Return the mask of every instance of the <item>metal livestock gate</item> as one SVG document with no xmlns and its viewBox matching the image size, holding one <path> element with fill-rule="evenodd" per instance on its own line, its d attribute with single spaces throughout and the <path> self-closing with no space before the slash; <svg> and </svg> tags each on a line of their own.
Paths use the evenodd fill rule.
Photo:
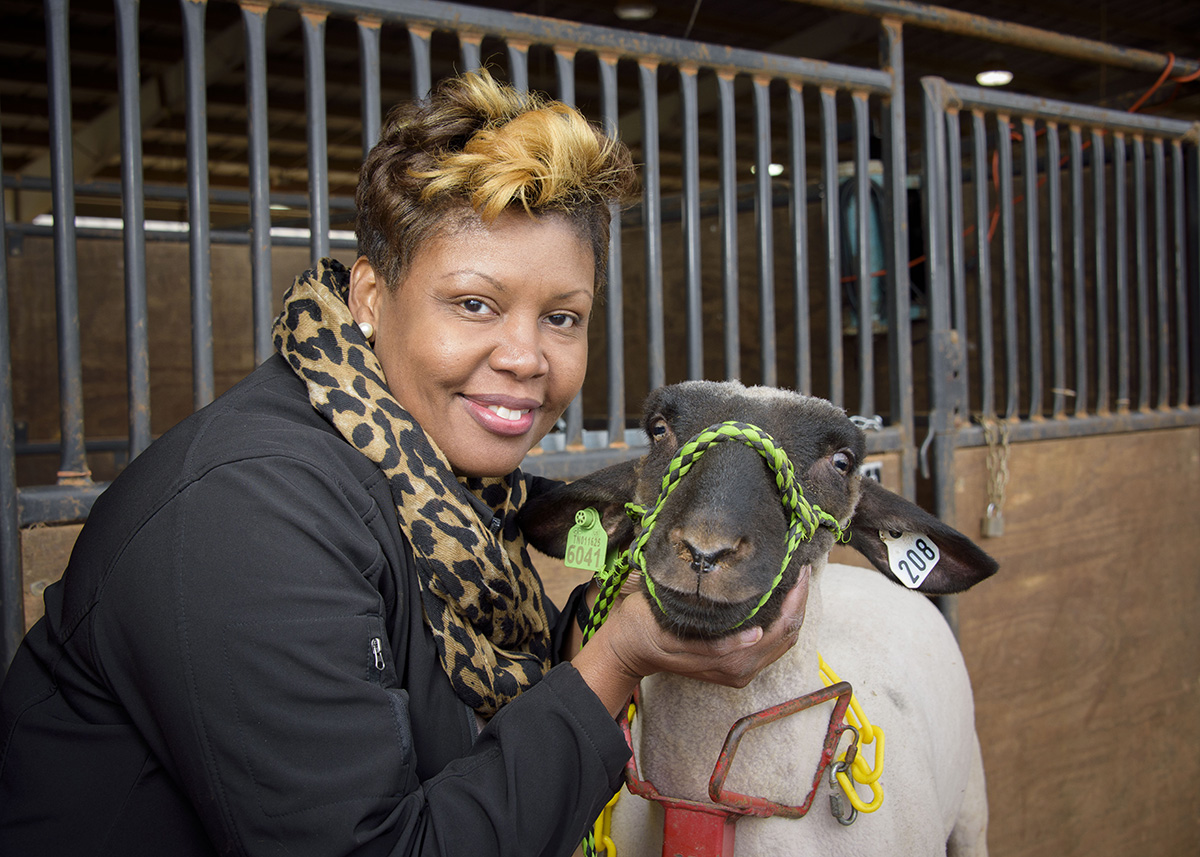
<svg viewBox="0 0 1200 857">
<path fill-rule="evenodd" d="M 966 530 L 956 499 L 964 453 L 988 450 L 993 532 L 1003 527 L 1005 450 L 1033 450 L 1043 441 L 1148 437 L 1148 430 L 1200 427 L 1200 125 L 923 79 L 916 85 L 904 79 L 904 28 L 912 26 L 977 36 L 1146 72 L 1196 73 L 1198 64 L 991 21 L 944 9 L 890 0 L 809 0 L 811 4 L 878 17 L 881 45 L 878 68 L 851 67 L 443 3 L 375 0 L 240 0 L 240 26 L 206 38 L 204 0 L 182 0 L 181 88 L 186 109 L 186 173 L 173 185 L 144 179 L 137 1 L 115 0 L 115 52 L 119 59 L 119 107 L 109 118 L 120 133 L 121 182 L 75 182 L 67 0 L 46 0 L 51 168 L 48 180 L 5 174 L 4 191 L 49 193 L 54 219 L 41 225 L 0 218 L 0 243 L 52 239 L 59 408 L 58 438 L 40 443 L 16 437 L 8 252 L 0 263 L 0 675 L 24 633 L 21 528 L 82 520 L 105 485 L 92 479 L 88 452 L 117 449 L 131 459 L 150 444 L 151 343 L 146 201 L 186 202 L 187 227 L 148 240 L 186 245 L 191 357 L 191 408 L 202 407 L 219 392 L 214 370 L 214 254 L 234 246 L 248 260 L 253 363 L 269 357 L 274 255 L 297 244 L 311 259 L 355 248 L 338 224 L 353 212 L 353 198 L 331 192 L 326 37 L 331 20 L 356 32 L 362 154 L 377 136 L 388 100 L 423 95 L 443 75 L 483 63 L 516 85 L 548 91 L 627 139 L 644 168 L 641 204 L 613 214 L 610 293 L 595 322 L 601 341 L 584 392 L 526 467 L 566 479 L 639 452 L 635 418 L 640 397 L 660 383 L 705 376 L 787 386 L 828 398 L 870 421 L 869 450 L 898 462 L 900 490 L 916 498 L 918 469 L 929 468 L 921 499 Z M 1096 810 L 1059 813 L 1052 802 L 1078 782 L 1051 765 L 1031 779 L 1001 737 L 1017 730 L 1031 757 L 1050 754 L 1035 737 L 1056 734 L 1035 711 L 1013 728 L 1006 713 L 1047 695 L 1040 686 L 1010 697 L 1010 675 L 990 668 L 987 658 L 977 705 L 995 799 L 1007 818 L 998 832 L 1009 851 L 1057 853 L 1118 812 L 1093 794 Z M 125 352 L 104 357 L 124 366 L 128 429 L 122 438 L 84 436 L 80 246 L 97 237 L 122 241 Z M 302 28 L 307 194 L 272 192 L 266 48 L 279 29 Z M 248 188 L 210 188 L 205 62 L 213 53 L 243 57 Z M 1152 788 L 1142 781 L 1121 838 L 1101 832 L 1117 849 L 1150 827 L 1176 843 L 1194 835 L 1194 822 L 1161 820 Z M 76 195 L 120 199 L 124 228 L 99 231 L 75 218 Z M 980 614 L 1024 609 L 997 597 L 998 586 L 964 605 L 971 618 L 967 657 L 980 650 Z M 50 449 L 57 462 L 54 479 L 17 485 L 17 458 Z M 270 208 L 281 201 L 305 209 L 301 232 L 273 229 Z M 248 229 L 213 227 L 209 204 L 241 205 Z M 1186 670 L 1170 722 L 1189 723 Z M 1157 623 L 1169 611 L 1135 606 L 1139 624 Z M 1132 692 L 1173 684 L 1160 669 Z M 905 116 L 905 93 L 922 95 L 920 115 Z M 1196 770 L 1200 755 L 1183 747 L 1182 773 Z M 405 65 L 403 93 L 393 83 L 397 55 Z M 1138 777 L 1123 762 L 1109 767 L 1132 783 Z M 1081 747 L 1060 740 L 1072 763 Z M 701 139 L 717 139 L 716 152 L 701 151 Z M 956 604 L 942 604 L 953 625 Z"/>
<path fill-rule="evenodd" d="M 75 223 L 76 193 L 120 195 L 124 249 L 129 437 L 119 443 L 131 459 L 151 442 L 144 201 L 156 195 L 185 197 L 191 294 L 193 407 L 214 398 L 211 253 L 214 245 L 246 245 L 252 286 L 254 360 L 270 355 L 272 249 L 303 241 L 314 259 L 354 245 L 330 224 L 354 203 L 329 195 L 325 37 L 329 18 L 352 21 L 358 33 L 363 153 L 378 135 L 382 116 L 381 39 L 399 34 L 410 64 L 410 96 L 420 97 L 441 75 L 487 63 L 518 87 L 542 89 L 571 104 L 585 76 L 594 119 L 632 140 L 644 169 L 641 205 L 612 215 L 611 282 L 603 313 L 604 365 L 592 366 L 593 406 L 578 399 L 528 469 L 568 478 L 637 452 L 629 403 L 663 382 L 699 377 L 738 378 L 822 395 L 866 418 L 884 415 L 868 435 L 870 452 L 899 455 L 902 491 L 916 496 L 918 461 L 931 461 L 936 511 L 954 518 L 955 451 L 1006 433 L 1013 442 L 1200 424 L 1195 378 L 1200 374 L 1198 287 L 1200 125 L 922 80 L 924 134 L 912 140 L 906 132 L 903 25 L 978 33 L 981 20 L 936 7 L 869 0 L 824 0 L 815 4 L 878 16 L 882 37 L 878 69 L 845 66 L 436 2 L 264 2 L 241 0 L 250 185 L 243 195 L 250 228 L 238 231 L 211 228 L 208 202 L 231 195 L 207 184 L 205 1 L 182 0 L 187 128 L 187 190 L 143 183 L 137 1 L 115 0 L 116 51 L 120 59 L 121 184 L 74 184 L 68 0 L 47 0 L 46 11 L 52 171 L 46 184 L 5 176 L 5 189 L 41 188 L 54 198 L 52 226 L 0 222 L 1 237 L 53 235 L 60 400 L 59 466 L 54 484 L 16 485 L 14 424 L 6 256 L 0 260 L 0 661 L 6 666 L 23 632 L 19 529 L 33 524 L 82 520 L 104 486 L 91 480 L 83 416 L 77 242 L 96 233 Z M 272 233 L 265 56 L 273 24 L 297 14 L 303 29 L 308 181 L 306 239 Z M 1039 49 L 1159 71 L 1166 58 L 984 21 L 984 35 Z M 701 180 L 701 102 L 716 106 L 717 174 Z M 738 127 L 753 136 L 753 183 L 738 184 Z M 663 167 L 660 119 L 679 115 L 677 161 Z M 751 215 L 755 265 L 739 267 L 738 250 Z M 716 260 L 706 262 L 702 223 L 719 236 Z M 907 199 L 919 186 L 923 215 L 910 223 Z M 645 301 L 636 329 L 627 323 L 627 303 Z M 914 357 L 914 322 L 924 329 L 927 352 Z M 637 122 L 621 127 L 626 104 L 635 91 Z M 924 261 L 909 246 L 910 229 L 924 235 Z M 877 160 L 868 150 L 876 130 L 884 142 Z M 915 292 L 909 269 L 923 261 L 920 287 Z"/>
<path fill-rule="evenodd" d="M 564 102 L 575 103 L 577 57 L 588 55 L 597 78 L 601 123 L 612 132 L 618 128 L 618 70 L 636 73 L 639 91 L 643 200 L 634 211 L 613 213 L 610 279 L 604 310 L 607 365 L 592 368 L 606 383 L 606 413 L 585 415 L 597 428 L 585 432 L 582 404 L 576 400 L 544 454 L 529 458 L 530 470 L 570 478 L 629 454 L 627 396 L 637 397 L 668 380 L 668 363 L 678 352 L 665 333 L 664 223 L 678 222 L 682 231 L 684 335 L 682 377 L 704 377 L 700 219 L 720 221 L 721 361 L 719 376 L 819 393 L 863 416 L 889 415 L 869 437 L 870 452 L 899 451 L 910 465 L 915 460 L 907 237 L 907 200 L 901 27 L 884 22 L 883 70 L 851 67 L 661 38 L 441 3 L 339 2 L 278 4 L 299 8 L 304 33 L 308 128 L 310 256 L 315 260 L 338 248 L 353 253 L 353 241 L 330 239 L 330 210 L 346 201 L 330 200 L 327 179 L 324 36 L 328 15 L 352 18 L 360 44 L 363 152 L 369 149 L 380 128 L 380 40 L 383 27 L 403 26 L 411 59 L 412 97 L 424 95 L 435 81 L 433 33 L 449 33 L 458 40 L 457 69 L 479 67 L 483 39 L 503 41 L 507 79 L 521 89 L 530 86 L 530 55 L 537 50 L 552 55 L 553 79 L 537 83 Z M 104 486 L 91 481 L 83 419 L 76 244 L 83 231 L 75 223 L 67 0 L 46 3 L 51 109 L 53 224 L 48 227 L 5 224 L 10 232 L 53 232 L 61 413 L 60 461 L 56 485 L 15 485 L 10 377 L 0 404 L 3 522 L 3 660 L 6 665 L 23 632 L 18 529 L 36 523 L 81 520 Z M 210 229 L 205 98 L 204 3 L 182 0 L 187 121 L 187 196 L 194 408 L 214 398 L 210 252 L 215 242 L 249 243 L 255 359 L 259 362 L 271 353 L 271 248 L 283 242 L 270 236 L 264 63 L 268 6 L 243 1 L 250 180 L 248 235 Z M 144 215 L 145 188 L 141 168 L 136 1 L 118 0 L 116 24 L 121 80 L 121 140 L 129 406 L 128 455 L 133 458 L 150 442 Z M 882 232 L 870 233 L 868 205 L 857 208 L 855 247 L 884 243 L 888 286 L 886 334 L 879 338 L 872 324 L 860 324 L 852 337 L 859 366 L 856 400 L 847 402 L 842 310 L 844 274 L 841 201 L 830 189 L 839 185 L 838 121 L 850 104 L 851 140 L 842 146 L 859 200 L 869 197 L 868 143 L 871 126 L 882 128 L 888 143 L 882 165 Z M 641 254 L 646 343 L 640 378 L 626 373 L 623 254 Z M 682 113 L 682 158 L 679 192 L 665 200 L 659 156 L 660 89 L 669 85 Z M 697 105 L 700 82 L 719 105 L 720 171 L 716 195 L 700 192 Z M 755 174 L 753 187 L 739 187 L 735 167 L 735 89 L 751 92 Z M 757 265 L 755 271 L 738 271 L 738 206 L 753 208 Z M 821 282 L 810 282 L 810 270 L 820 270 L 809 249 L 809 202 L 821 205 L 824 269 Z M 872 306 L 870 253 L 855 258 L 859 307 Z M 756 342 L 743 342 L 739 319 L 748 289 L 757 296 Z M 877 392 L 873 367 L 877 337 L 885 343 L 888 374 Z M 824 290 L 828 324 L 813 325 L 810 293 Z M 769 166 L 784 154 L 793 181 L 773 180 Z M 782 380 L 777 329 L 791 328 Z M 776 300 L 788 295 L 793 317 L 780 319 Z M 741 365 L 747 349 L 757 356 L 753 377 Z M 824 377 L 813 380 L 813 351 L 820 353 Z M 905 466 L 904 492 L 914 494 L 915 473 Z M 789 247 L 774 246 L 785 221 Z M 293 11 L 271 8 L 271 19 Z M 84 187 L 89 194 L 114 189 Z"/>
</svg>

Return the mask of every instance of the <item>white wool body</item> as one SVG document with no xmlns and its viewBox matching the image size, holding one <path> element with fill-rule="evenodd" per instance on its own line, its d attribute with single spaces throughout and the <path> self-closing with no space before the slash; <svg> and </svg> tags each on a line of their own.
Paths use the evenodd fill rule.
<svg viewBox="0 0 1200 857">
<path fill-rule="evenodd" d="M 972 690 L 960 650 L 942 615 L 925 596 L 899 587 L 875 571 L 837 564 L 813 568 L 804 621 L 797 644 L 744 689 L 728 688 L 670 675 L 651 676 L 642 683 L 642 707 L 635 719 L 634 735 L 641 772 L 665 795 L 706 801 L 708 781 L 729 727 L 741 717 L 821 688 L 818 651 L 840 678 L 850 683 L 867 718 L 886 733 L 882 806 L 874 813 L 861 813 L 850 827 L 839 824 L 829 810 L 829 774 L 824 775 L 809 813 L 801 819 L 743 817 L 736 824 L 736 857 L 841 857 L 956 855 L 986 857 L 987 806 L 983 767 L 975 729 Z M 740 745 L 725 786 L 728 790 L 800 805 L 811 787 L 832 705 L 828 703 L 748 732 Z M 620 857 L 661 857 L 664 813 L 659 805 L 623 791 L 614 813 L 612 831 Z M 861 748 L 873 764 L 875 748 L 871 743 Z M 871 798 L 868 787 L 858 786 L 865 803 Z"/>
</svg>

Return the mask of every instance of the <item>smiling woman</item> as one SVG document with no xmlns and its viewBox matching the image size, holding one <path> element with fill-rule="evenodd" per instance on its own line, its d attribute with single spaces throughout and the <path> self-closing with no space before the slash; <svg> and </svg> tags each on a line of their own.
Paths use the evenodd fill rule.
<svg viewBox="0 0 1200 857">
<path fill-rule="evenodd" d="M 531 218 L 522 212 L 506 212 L 490 226 L 472 222 L 428 241 L 397 288 L 382 287 L 373 265 L 362 256 L 351 270 L 350 309 L 356 319 L 374 325 L 376 350 L 393 395 L 441 449 L 458 476 L 501 476 L 516 469 L 527 452 L 547 433 L 582 386 L 587 360 L 587 326 L 594 298 L 594 262 L 591 249 L 560 214 Z"/>
<path fill-rule="evenodd" d="M 713 642 L 683 641 L 657 625 L 643 595 L 628 595 L 582 649 L 576 618 L 596 592 L 581 586 L 560 611 L 546 598 L 516 517 L 524 502 L 552 486 L 516 469 L 581 388 L 587 361 L 587 325 L 605 273 L 610 205 L 624 201 L 635 183 L 628 152 L 567 107 L 502 86 L 483 72 L 446 82 L 427 102 L 398 109 L 362 168 L 357 196 L 359 256 L 349 268 L 328 258 L 295 279 L 274 329 L 277 354 L 211 405 L 180 423 L 129 465 L 95 504 L 62 580 L 45 591 L 46 614 L 22 643 L 0 695 L 0 854 L 213 854 L 568 855 L 615 790 L 629 751 L 614 717 L 643 675 L 664 671 L 740 686 L 793 643 L 799 602 L 786 602 L 777 625 Z"/>
</svg>

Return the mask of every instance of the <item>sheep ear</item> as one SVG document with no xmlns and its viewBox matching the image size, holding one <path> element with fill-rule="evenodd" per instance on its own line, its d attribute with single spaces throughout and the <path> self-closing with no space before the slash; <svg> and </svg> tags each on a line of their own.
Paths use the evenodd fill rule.
<svg viewBox="0 0 1200 857">
<path fill-rule="evenodd" d="M 576 481 L 559 485 L 526 501 L 518 515 L 518 522 L 528 542 L 542 552 L 552 557 L 561 558 L 565 552 L 567 535 L 579 510 L 588 507 L 596 509 L 608 534 L 609 548 L 624 547 L 632 540 L 634 533 L 633 525 L 625 511 L 625 504 L 633 499 L 642 465 L 642 458 L 604 468 Z"/>
<path fill-rule="evenodd" d="M 849 544 L 865 556 L 882 573 L 902 582 L 902 570 L 890 568 L 887 544 L 881 536 L 881 532 L 919 534 L 936 545 L 940 556 L 936 564 L 916 589 L 929 594 L 949 594 L 963 591 L 993 574 L 998 568 L 997 562 L 964 535 L 904 498 L 884 488 L 872 479 L 863 478 L 861 482 L 860 499 L 850 523 L 851 538 Z"/>
</svg>

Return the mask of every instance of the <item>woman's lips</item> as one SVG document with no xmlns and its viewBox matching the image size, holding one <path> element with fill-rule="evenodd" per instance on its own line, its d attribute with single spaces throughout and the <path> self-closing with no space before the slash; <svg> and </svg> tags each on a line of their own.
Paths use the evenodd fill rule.
<svg viewBox="0 0 1200 857">
<path fill-rule="evenodd" d="M 486 431 L 505 437 L 516 437 L 524 434 L 532 428 L 535 420 L 535 413 L 540 404 L 529 400 L 521 400 L 504 397 L 464 397 L 463 398 L 469 413 Z"/>
</svg>

